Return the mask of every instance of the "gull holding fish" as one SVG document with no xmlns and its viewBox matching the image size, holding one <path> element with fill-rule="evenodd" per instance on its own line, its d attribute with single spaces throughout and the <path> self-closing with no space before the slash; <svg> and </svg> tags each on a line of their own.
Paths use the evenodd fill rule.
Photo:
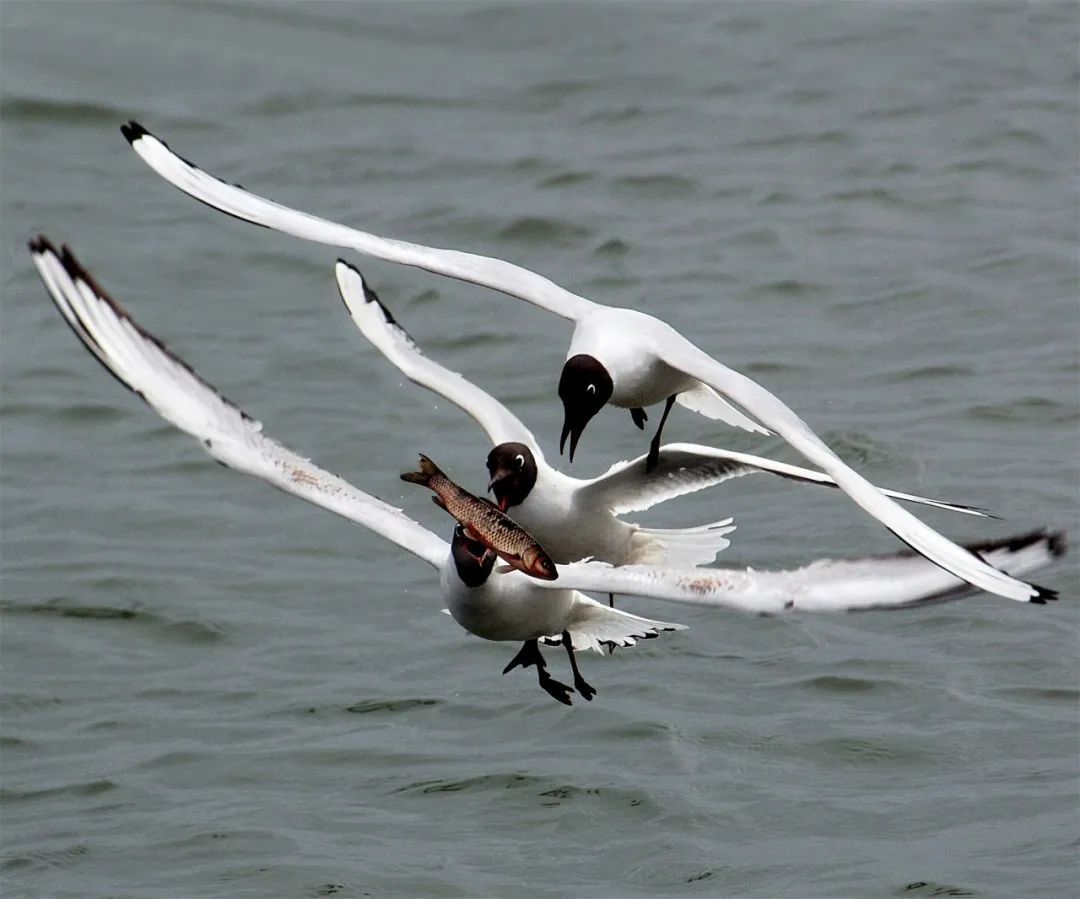
<svg viewBox="0 0 1080 899">
<path fill-rule="evenodd" d="M 393 507 L 319 467 L 264 434 L 261 424 L 229 401 L 133 319 L 121 305 L 111 298 L 66 247 L 58 251 L 44 236 L 30 240 L 30 256 L 55 306 L 88 351 L 117 379 L 175 427 L 197 439 L 206 452 L 223 465 L 252 476 L 369 529 L 419 557 L 438 572 L 441 596 L 453 618 L 468 631 L 487 640 L 522 642 L 522 647 L 506 668 L 536 666 L 539 686 L 560 702 L 570 704 L 573 690 L 588 701 L 596 694 L 578 670 L 575 651 L 625 646 L 684 626 L 613 610 L 585 596 L 583 590 L 624 593 L 676 602 L 769 614 L 801 610 L 819 612 L 902 607 L 957 598 L 971 591 L 965 583 L 914 554 L 836 562 L 822 561 L 794 571 L 772 572 L 632 566 L 616 569 L 594 561 L 560 567 L 558 581 L 541 581 L 516 571 L 493 575 L 496 554 L 457 526 L 450 544 Z M 1004 570 L 1021 574 L 1044 565 L 1064 551 L 1062 535 L 1039 532 L 970 548 Z M 574 675 L 573 688 L 550 677 L 539 644 L 564 646 Z"/>
<path fill-rule="evenodd" d="M 734 426 L 760 433 L 775 432 L 812 463 L 821 467 L 853 501 L 919 554 L 957 577 L 977 587 L 1014 600 L 1041 603 L 1054 597 L 1053 591 L 1020 580 L 992 566 L 984 558 L 945 538 L 884 494 L 837 456 L 792 409 L 761 385 L 714 359 L 663 321 L 639 311 L 597 303 L 570 292 L 542 276 L 507 261 L 384 238 L 286 207 L 212 176 L 173 152 L 165 143 L 134 121 L 121 128 L 132 149 L 155 171 L 179 189 L 210 206 L 235 217 L 317 243 L 344 248 L 490 288 L 538 306 L 572 322 L 574 329 L 557 390 L 565 411 L 559 449 L 569 440 L 570 461 L 587 423 L 608 403 L 629 410 L 637 427 L 645 427 L 645 407 L 664 402 L 659 426 L 650 444 L 646 469 L 658 464 L 661 433 L 674 402 Z"/>
<path fill-rule="evenodd" d="M 615 464 L 598 478 L 577 479 L 551 467 L 532 432 L 503 404 L 456 372 L 447 369 L 424 354 L 355 267 L 339 259 L 335 271 L 339 292 L 355 324 L 367 339 L 410 380 L 446 398 L 474 418 L 494 445 L 486 458 L 490 488 L 502 512 L 511 511 L 515 521 L 536 537 L 559 564 L 590 557 L 613 564 L 661 564 L 685 568 L 709 562 L 730 543 L 724 536 L 734 529 L 730 519 L 711 524 L 686 528 L 647 528 L 616 517 L 623 514 L 646 510 L 662 502 L 750 474 L 763 472 L 796 482 L 836 488 L 835 480 L 819 472 L 754 455 L 691 444 L 669 444 L 660 448 L 657 468 L 647 472 L 645 456 Z M 985 518 L 986 511 L 883 489 L 886 496 Z"/>
</svg>

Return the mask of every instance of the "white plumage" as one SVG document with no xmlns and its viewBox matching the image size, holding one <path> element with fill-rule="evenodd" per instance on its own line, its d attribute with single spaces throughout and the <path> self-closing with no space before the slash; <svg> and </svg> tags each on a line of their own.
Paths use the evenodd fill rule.
<svg viewBox="0 0 1080 899">
<path fill-rule="evenodd" d="M 1019 601 L 1043 601 L 1054 592 L 1023 582 L 998 569 L 941 535 L 894 502 L 846 464 L 788 406 L 756 382 L 718 362 L 659 319 L 640 312 L 598 304 L 565 289 L 539 275 L 503 260 L 387 239 L 287 208 L 209 175 L 172 152 L 166 145 L 135 122 L 123 127 L 124 134 L 140 157 L 170 183 L 201 201 L 230 215 L 308 240 L 345 248 L 484 286 L 524 300 L 575 322 L 568 358 L 584 355 L 599 361 L 612 381 L 611 403 L 635 410 L 680 395 L 686 405 L 750 430 L 771 429 L 832 477 L 851 499 L 919 553 L 956 576 L 982 589 Z"/>
</svg>

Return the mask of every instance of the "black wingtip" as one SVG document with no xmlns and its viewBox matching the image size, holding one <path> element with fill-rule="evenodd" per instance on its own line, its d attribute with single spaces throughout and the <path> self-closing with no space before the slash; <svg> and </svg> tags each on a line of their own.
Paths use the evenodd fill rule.
<svg viewBox="0 0 1080 899">
<path fill-rule="evenodd" d="M 87 274 L 85 270 L 74 254 L 70 247 L 66 244 L 62 244 L 59 256 L 61 262 L 70 275 L 77 279 L 81 278 L 85 280 Z"/>
<path fill-rule="evenodd" d="M 126 140 L 131 144 L 144 137 L 150 135 L 150 132 L 139 123 L 132 120 L 121 126 L 121 131 Z"/>
<path fill-rule="evenodd" d="M 33 254 L 42 254 L 47 252 L 55 255 L 59 255 L 50 240 L 44 235 L 40 233 L 28 241 L 28 247 Z"/>
<path fill-rule="evenodd" d="M 1056 558 L 1063 556 L 1067 550 L 1067 543 L 1064 532 L 1053 532 L 1048 535 L 1048 547 L 1052 556 Z"/>
<path fill-rule="evenodd" d="M 1053 589 L 1042 587 L 1038 585 L 1031 585 L 1037 592 L 1035 596 L 1031 597 L 1029 601 L 1034 604 L 1044 605 L 1048 601 L 1058 601 L 1058 591 Z"/>
</svg>

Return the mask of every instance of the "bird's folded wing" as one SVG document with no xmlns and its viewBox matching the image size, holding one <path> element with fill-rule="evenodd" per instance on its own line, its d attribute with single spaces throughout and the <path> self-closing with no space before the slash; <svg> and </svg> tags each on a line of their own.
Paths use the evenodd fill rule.
<svg viewBox="0 0 1080 899">
<path fill-rule="evenodd" d="M 348 249 L 389 261 L 407 265 L 493 289 L 524 300 L 571 320 L 577 320 L 596 305 L 560 287 L 546 278 L 506 261 L 457 251 L 426 247 L 381 237 L 283 206 L 209 174 L 175 153 L 167 145 L 136 122 L 122 126 L 123 135 L 142 159 L 169 183 L 198 200 L 233 217 L 316 243 Z"/>
<path fill-rule="evenodd" d="M 339 259 L 335 270 L 339 291 L 354 322 L 367 339 L 410 380 L 446 398 L 475 419 L 487 433 L 493 444 L 515 441 L 528 445 L 535 455 L 542 460 L 542 454 L 532 434 L 519 419 L 494 398 L 460 375 L 427 358 L 366 283 L 358 269 Z"/>
<path fill-rule="evenodd" d="M 447 558 L 447 543 L 396 509 L 317 466 L 261 433 L 262 425 L 225 398 L 159 340 L 136 323 L 121 305 L 104 292 L 66 247 L 58 252 L 46 239 L 38 237 L 29 244 L 34 262 L 57 308 L 88 350 L 121 382 L 177 428 L 198 439 L 207 452 L 222 464 L 253 476 L 374 531 L 437 567 Z"/>
<path fill-rule="evenodd" d="M 647 473 L 645 454 L 631 461 L 617 463 L 601 476 L 588 482 L 582 489 L 590 501 L 609 507 L 615 515 L 644 510 L 672 498 L 707 488 L 727 480 L 759 472 L 764 472 L 799 482 L 837 488 L 836 481 L 830 476 L 817 471 L 750 454 L 693 444 L 678 443 L 661 446 L 656 469 Z M 931 499 L 915 495 L 879 488 L 886 496 L 905 501 L 981 517 L 992 517 L 985 510 Z"/>
<path fill-rule="evenodd" d="M 1021 581 L 993 568 L 974 554 L 944 537 L 884 495 L 872 484 L 848 466 L 782 401 L 756 382 L 716 361 L 673 330 L 660 323 L 650 336 L 652 351 L 669 365 L 705 383 L 735 402 L 785 440 L 811 462 L 821 467 L 853 501 L 878 520 L 913 549 L 948 571 L 982 589 L 1017 601 L 1034 601 L 1049 598 L 1052 591 Z"/>
<path fill-rule="evenodd" d="M 677 569 L 647 566 L 611 567 L 599 562 L 583 562 L 559 566 L 559 579 L 551 584 L 537 581 L 537 585 L 643 597 L 687 604 L 729 608 L 755 614 L 778 614 L 786 612 L 843 612 L 901 608 L 962 598 L 973 593 L 971 586 L 915 553 L 903 552 L 893 555 L 850 560 L 821 560 L 799 569 L 777 572 L 723 569 Z M 997 541 L 973 545 L 967 551 L 980 553 L 991 564 L 1018 576 L 1042 567 L 1065 551 L 1063 535 L 1041 531 Z"/>
</svg>

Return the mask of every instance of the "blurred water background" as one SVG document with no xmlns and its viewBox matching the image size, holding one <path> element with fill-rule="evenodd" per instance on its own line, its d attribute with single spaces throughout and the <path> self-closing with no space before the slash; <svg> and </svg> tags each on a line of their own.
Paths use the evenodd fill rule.
<svg viewBox="0 0 1080 899">
<path fill-rule="evenodd" d="M 353 329 L 334 293 L 331 251 L 234 222 L 164 185 L 126 146 L 118 125 L 134 117 L 209 170 L 287 203 L 387 235 L 513 259 L 589 297 L 655 312 L 789 402 L 853 464 L 880 484 L 993 508 L 1008 520 L 988 522 L 926 511 L 924 518 L 959 540 L 1078 525 L 1077 8 L 1074 4 L 297 4 L 4 2 L 2 21 L 3 505 L 2 885 L 8 897 L 377 896 L 1066 896 L 1077 888 L 1077 554 L 1035 578 L 1062 590 L 1062 603 L 1039 608 L 987 596 L 907 613 L 772 620 L 625 600 L 625 607 L 690 624 L 691 630 L 582 664 L 599 697 L 567 710 L 539 691 L 531 674 L 498 675 L 515 648 L 477 641 L 443 615 L 428 568 L 367 532 L 217 466 L 102 373 L 62 324 L 33 273 L 24 244 L 37 231 L 69 244 L 131 312 L 287 444 L 449 534 L 448 519 L 397 477 L 424 450 L 474 490 L 484 484 L 485 437 L 462 413 L 405 382 Z M 490 292 L 364 258 L 353 259 L 426 352 L 502 397 L 554 452 L 562 415 L 554 390 L 570 330 L 562 320 Z M 652 524 L 693 524 L 734 514 L 739 527 L 722 564 L 774 567 L 896 549 L 895 540 L 838 493 L 750 477 L 639 516 Z M 610 410 L 590 426 L 573 473 L 592 474 L 645 448 L 625 413 Z M 798 458 L 787 448 L 675 411 L 666 436 Z"/>
</svg>

